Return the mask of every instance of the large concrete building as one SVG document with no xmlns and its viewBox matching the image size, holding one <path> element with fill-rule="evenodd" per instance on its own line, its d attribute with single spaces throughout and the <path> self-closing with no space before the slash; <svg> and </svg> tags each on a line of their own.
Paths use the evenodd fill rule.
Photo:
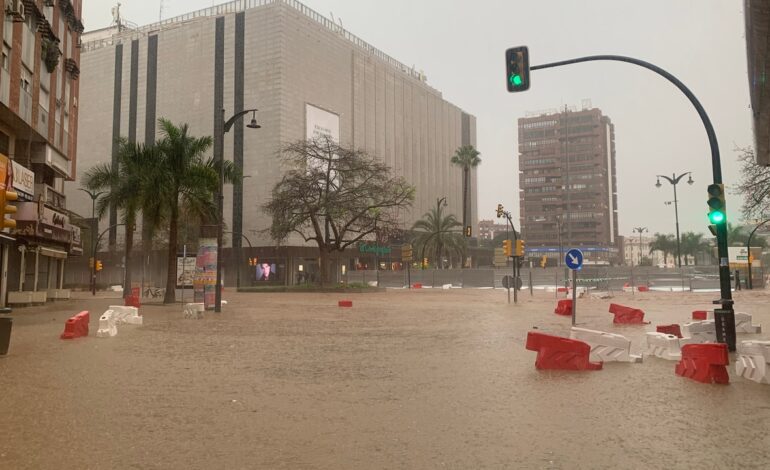
<svg viewBox="0 0 770 470">
<path fill-rule="evenodd" d="M 65 262 L 69 256 L 82 254 L 80 228 L 71 224 L 64 184 L 73 178 L 76 168 L 79 75 L 80 35 L 83 30 L 81 19 L 81 0 L 6 0 L 0 12 L 0 33 L 3 39 L 2 64 L 0 68 L 0 170 L 4 189 L 15 192 L 18 196 L 15 228 L 4 228 L 0 234 L 2 275 L 0 281 L 0 306 L 39 303 L 69 297 L 69 292 L 63 288 Z"/>
<path fill-rule="evenodd" d="M 590 107 L 582 110 L 568 109 L 541 113 L 518 120 L 521 225 L 528 256 L 535 257 L 563 258 L 562 252 L 571 247 L 581 248 L 586 256 L 587 263 L 622 263 L 623 254 L 619 252 L 616 170 L 615 161 L 614 127 L 610 119 L 598 109 Z"/>
<path fill-rule="evenodd" d="M 767 93 L 768 89 L 767 77 L 770 72 L 770 4 L 765 0 L 744 0 L 744 12 L 746 24 L 747 58 L 749 86 L 755 136 L 755 148 L 757 163 L 764 166 L 770 166 L 770 100 Z"/>
<path fill-rule="evenodd" d="M 213 135 L 223 107 L 227 117 L 242 109 L 258 108 L 259 130 L 244 129 L 240 124 L 225 136 L 224 157 L 242 163 L 245 177 L 241 197 L 239 188 L 226 189 L 225 222 L 233 231 L 245 233 L 254 245 L 273 245 L 262 232 L 271 223 L 261 209 L 283 174 L 276 155 L 284 144 L 319 133 L 330 133 L 344 144 L 363 149 L 381 159 L 418 188 L 414 209 L 402 216 L 405 229 L 436 203 L 436 198 L 446 196 L 449 211 L 462 218 L 461 169 L 450 165 L 450 158 L 460 145 L 476 145 L 476 119 L 450 102 L 428 84 L 424 74 L 401 63 L 295 0 L 245 0 L 232 2 L 142 27 L 127 27 L 116 14 L 116 26 L 84 35 L 82 64 L 83 78 L 80 121 L 82 148 L 78 178 L 93 165 L 110 161 L 116 137 L 152 144 L 157 138 L 156 121 L 162 116 L 176 123 L 188 123 L 194 136 Z M 92 201 L 73 189 L 68 194 L 76 211 L 89 214 Z M 475 170 L 472 177 L 470 221 L 473 226 L 477 218 Z M 243 208 L 242 223 L 238 219 L 239 210 L 233 211 L 233 200 Z M 226 244 L 240 244 L 240 237 L 235 235 Z M 298 238 L 288 244 L 303 245 Z"/>
</svg>

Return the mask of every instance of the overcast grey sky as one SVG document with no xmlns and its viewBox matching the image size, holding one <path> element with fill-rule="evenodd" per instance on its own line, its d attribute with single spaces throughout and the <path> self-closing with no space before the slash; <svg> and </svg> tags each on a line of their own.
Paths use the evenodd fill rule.
<svg viewBox="0 0 770 470">
<path fill-rule="evenodd" d="M 596 62 L 533 72 L 530 92 L 509 94 L 505 91 L 504 50 L 513 45 L 529 45 L 531 65 L 595 54 L 622 54 L 648 60 L 670 71 L 691 88 L 707 110 L 716 129 L 721 149 L 725 184 L 735 184 L 738 173 L 733 147 L 753 144 L 749 105 L 742 0 L 543 0 L 533 1 L 511 0 L 303 0 L 305 4 L 324 15 L 342 19 L 345 28 L 404 63 L 425 71 L 429 84 L 443 92 L 445 98 L 478 117 L 478 145 L 483 161 L 479 169 L 479 218 L 493 218 L 496 204 L 500 201 L 518 217 L 517 137 L 516 120 L 528 111 L 556 108 L 565 104 L 579 106 L 585 98 L 611 118 L 616 128 L 620 230 L 627 237 L 635 226 L 648 226 L 651 232 L 674 232 L 674 212 L 664 202 L 673 199 L 671 185 L 655 189 L 655 174 L 692 171 L 696 184 L 679 186 L 681 229 L 706 232 L 706 187 L 712 177 L 708 142 L 702 125 L 692 106 L 680 92 L 659 76 L 629 64 Z M 160 0 L 121 0 L 123 17 L 141 25 L 158 21 Z M 109 25 L 112 0 L 85 0 L 83 18 L 87 31 Z M 207 0 L 164 0 L 164 19 L 223 2 Z M 740 202 L 734 195 L 727 200 L 733 223 L 737 221 Z"/>
</svg>

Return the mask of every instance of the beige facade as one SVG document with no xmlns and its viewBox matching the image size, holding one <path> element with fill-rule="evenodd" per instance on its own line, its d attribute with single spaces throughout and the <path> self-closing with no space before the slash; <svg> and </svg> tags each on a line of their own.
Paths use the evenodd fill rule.
<svg viewBox="0 0 770 470">
<path fill-rule="evenodd" d="M 276 156 L 283 143 L 305 138 L 307 104 L 339 116 L 339 137 L 342 143 L 361 148 L 377 156 L 417 187 L 417 199 L 411 212 L 403 215 L 403 227 L 407 228 L 433 205 L 438 197 L 447 197 L 449 211 L 462 219 L 462 171 L 450 164 L 450 156 L 463 144 L 476 145 L 475 118 L 443 99 L 441 93 L 428 85 L 424 76 L 403 65 L 294 0 L 251 0 L 234 2 L 134 30 L 128 29 L 107 36 L 101 30 L 92 43 L 85 35 L 82 56 L 80 177 L 92 165 L 109 161 L 113 138 L 116 49 L 122 46 L 119 123 L 121 136 L 128 136 L 135 125 L 137 141 L 143 142 L 153 131 L 146 126 L 147 108 L 154 100 L 155 116 L 188 123 L 194 136 L 214 134 L 214 91 L 218 78 L 224 81 L 224 107 L 231 116 L 236 96 L 237 51 L 236 16 L 244 15 L 243 107 L 258 109 L 259 130 L 244 129 L 244 166 L 243 231 L 255 245 L 271 243 L 260 232 L 271 224 L 260 208 L 284 173 Z M 215 30 L 218 17 L 224 17 L 224 76 L 218 77 L 215 72 Z M 80 213 L 90 212 L 90 200 L 70 190 L 71 208 Z M 226 223 L 232 228 L 232 192 L 228 187 L 225 200 Z M 472 177 L 471 225 L 476 225 L 476 173 Z M 224 158 L 233 159 L 233 131 L 224 138 Z M 148 44 L 153 36 L 157 42 L 157 65 L 151 61 Z M 156 94 L 148 86 L 148 69 L 156 67 Z M 132 113 L 131 95 L 137 102 Z"/>
</svg>

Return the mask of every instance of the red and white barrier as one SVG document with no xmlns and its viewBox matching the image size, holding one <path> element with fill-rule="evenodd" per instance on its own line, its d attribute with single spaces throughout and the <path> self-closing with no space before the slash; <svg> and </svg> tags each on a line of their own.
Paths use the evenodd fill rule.
<svg viewBox="0 0 770 470">
<path fill-rule="evenodd" d="M 688 343 L 717 343 L 715 320 L 703 320 L 701 321 L 697 321 L 685 323 L 682 328 L 682 333 L 684 337 L 688 339 Z"/>
<path fill-rule="evenodd" d="M 729 375 L 726 368 L 729 364 L 729 357 L 727 345 L 723 343 L 717 343 L 715 344 L 687 344 L 682 347 L 682 358 L 675 368 L 675 373 L 680 376 L 704 383 L 729 384 Z"/>
<path fill-rule="evenodd" d="M 581 341 L 530 331 L 527 336 L 526 349 L 537 352 L 535 367 L 540 370 L 602 370 L 603 363 L 590 362 L 589 358 L 591 349 L 587 343 Z"/>
<path fill-rule="evenodd" d="M 632 362 L 637 363 L 642 362 L 642 356 L 630 355 L 631 341 L 622 335 L 580 328 L 572 327 L 569 338 L 585 342 L 591 347 L 590 356 L 590 360 L 594 361 L 609 362 Z"/>
<path fill-rule="evenodd" d="M 743 341 L 738 346 L 736 368 L 736 373 L 743 378 L 762 384 L 770 384 L 770 341 Z"/>
<path fill-rule="evenodd" d="M 647 335 L 647 354 L 653 356 L 670 361 L 679 361 L 682 357 L 682 346 L 678 338 L 674 335 L 670 335 L 666 333 L 649 332 Z"/>
<path fill-rule="evenodd" d="M 68 319 L 65 323 L 65 329 L 59 338 L 64 339 L 75 339 L 75 338 L 88 336 L 89 330 L 90 315 L 88 311 L 84 311 Z"/>
<path fill-rule="evenodd" d="M 99 320 L 99 328 L 96 336 L 101 338 L 108 337 L 113 337 L 117 335 L 118 331 L 117 332 L 116 320 L 115 315 L 113 310 L 106 310 Z"/>
</svg>

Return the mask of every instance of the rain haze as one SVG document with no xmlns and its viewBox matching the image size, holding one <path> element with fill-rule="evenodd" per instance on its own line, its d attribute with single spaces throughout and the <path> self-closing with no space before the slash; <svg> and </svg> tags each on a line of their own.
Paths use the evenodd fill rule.
<svg viewBox="0 0 770 470">
<path fill-rule="evenodd" d="M 752 136 L 746 66 L 743 7 L 742 0 L 655 0 L 641 3 L 623 0 L 566 1 L 544 0 L 535 2 L 434 0 L 411 1 L 403 0 L 378 1 L 304 0 L 309 7 L 342 23 L 344 27 L 402 62 L 425 72 L 429 84 L 442 92 L 444 97 L 477 117 L 478 146 L 483 160 L 479 168 L 478 206 L 480 219 L 494 218 L 496 203 L 503 203 L 518 220 L 518 182 L 517 120 L 529 111 L 557 109 L 565 105 L 579 108 L 588 100 L 614 122 L 617 153 L 620 233 L 629 237 L 633 226 L 647 226 L 651 232 L 674 233 L 673 206 L 663 204 L 673 199 L 671 185 L 655 188 L 655 175 L 692 171 L 695 185 L 679 187 L 681 231 L 706 232 L 706 187 L 712 177 L 710 153 L 705 131 L 693 107 L 675 87 L 650 71 L 625 63 L 595 62 L 532 72 L 530 91 L 511 95 L 505 91 L 504 52 L 509 46 L 528 45 L 531 65 L 595 54 L 621 54 L 647 60 L 673 73 L 696 93 L 715 126 L 722 155 L 724 180 L 728 187 L 735 183 L 738 173 L 734 148 L 752 145 Z M 141 25 L 221 3 L 202 0 L 164 0 L 138 0 L 122 0 L 122 17 Z M 110 25 L 112 2 L 102 0 L 84 4 L 83 21 L 88 31 Z M 728 202 L 733 222 L 737 222 L 739 201 L 735 195 Z"/>
</svg>

